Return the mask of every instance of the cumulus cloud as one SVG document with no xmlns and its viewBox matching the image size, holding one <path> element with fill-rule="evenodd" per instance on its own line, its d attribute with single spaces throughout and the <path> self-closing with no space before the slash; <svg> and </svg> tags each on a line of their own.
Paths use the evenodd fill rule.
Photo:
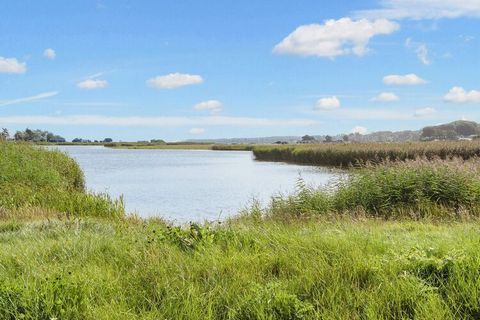
<svg viewBox="0 0 480 320">
<path fill-rule="evenodd" d="M 77 83 L 77 86 L 82 89 L 89 90 L 100 89 L 105 88 L 108 86 L 108 82 L 106 80 L 94 79 L 87 79 Z"/>
<path fill-rule="evenodd" d="M 351 131 L 351 133 L 355 134 L 359 134 L 363 135 L 367 133 L 368 132 L 367 128 L 366 128 L 362 126 L 355 126 Z"/>
<path fill-rule="evenodd" d="M 425 19 L 455 18 L 466 17 L 480 17 L 480 2 L 477 0 L 384 0 L 380 1 L 381 7 L 377 9 L 357 11 L 354 16 L 361 18 L 378 19 L 392 19 L 396 20 L 403 19 L 412 19 L 416 20 Z"/>
<path fill-rule="evenodd" d="M 330 110 L 337 109 L 341 106 L 341 102 L 340 101 L 336 96 L 331 96 L 333 97 L 327 97 L 319 99 L 316 104 L 315 109 L 320 110 Z"/>
<path fill-rule="evenodd" d="M 205 133 L 205 129 L 203 128 L 193 128 L 189 130 L 190 135 L 191 134 L 198 135 Z"/>
<path fill-rule="evenodd" d="M 261 118 L 239 117 L 216 116 L 198 117 L 146 117 L 138 116 L 122 117 L 91 115 L 73 115 L 69 116 L 12 116 L 0 117 L 0 123 L 7 124 L 32 125 L 76 125 L 87 126 L 92 125 L 115 126 L 167 126 L 171 127 L 186 126 L 229 126 L 252 127 L 274 126 L 291 127 L 303 127 L 317 125 L 319 122 L 308 119 L 283 119 Z"/>
<path fill-rule="evenodd" d="M 405 75 L 390 75 L 386 76 L 383 78 L 383 82 L 388 85 L 416 85 L 425 84 L 429 82 L 421 78 L 415 74 L 407 74 Z"/>
<path fill-rule="evenodd" d="M 43 55 L 44 57 L 48 59 L 53 60 L 56 58 L 56 54 L 55 50 L 51 48 L 48 48 L 44 50 Z"/>
<path fill-rule="evenodd" d="M 220 101 L 216 100 L 209 100 L 207 101 L 201 102 L 195 105 L 194 108 L 196 110 L 207 110 L 211 112 L 212 113 L 218 113 L 222 111 L 222 104 Z"/>
<path fill-rule="evenodd" d="M 459 87 L 458 86 L 451 88 L 448 93 L 444 96 L 444 101 L 448 102 L 457 103 L 480 103 L 480 91 L 473 90 L 469 91 L 466 91 L 463 87 Z"/>
<path fill-rule="evenodd" d="M 371 38 L 377 35 L 383 35 L 390 34 L 398 30 L 400 27 L 397 23 L 384 19 L 372 21 L 365 19 L 357 20 L 353 20 L 349 18 L 342 18 L 338 20 L 328 20 L 321 24 L 317 24 L 303 25 L 299 27 L 274 47 L 273 52 L 281 54 L 288 54 L 304 56 L 313 56 L 331 58 L 338 56 L 352 54 L 361 56 L 368 52 L 368 44 Z"/>
<path fill-rule="evenodd" d="M 375 97 L 372 98 L 371 101 L 378 102 L 394 102 L 399 100 L 400 99 L 395 93 L 389 92 L 383 92 L 381 93 Z"/>
<path fill-rule="evenodd" d="M 25 73 L 27 69 L 26 65 L 27 64 L 23 62 L 23 63 L 19 62 L 16 58 L 5 58 L 0 56 L 0 73 L 20 74 Z"/>
<path fill-rule="evenodd" d="M 184 86 L 199 84 L 203 83 L 204 81 L 202 77 L 198 75 L 185 74 L 177 73 L 172 73 L 167 75 L 159 76 L 147 80 L 147 85 L 153 88 L 158 89 L 172 89 Z"/>
<path fill-rule="evenodd" d="M 436 109 L 431 107 L 425 107 L 427 108 L 422 108 L 415 110 L 414 116 L 417 117 L 425 117 L 433 114 L 436 113 Z"/>
<path fill-rule="evenodd" d="M 58 95 L 59 92 L 55 91 L 51 91 L 53 92 L 46 92 L 42 93 L 32 96 L 14 99 L 10 100 L 6 100 L 0 101 L 0 106 L 5 106 L 9 105 L 18 104 L 29 102 L 32 102 L 52 97 Z"/>
</svg>

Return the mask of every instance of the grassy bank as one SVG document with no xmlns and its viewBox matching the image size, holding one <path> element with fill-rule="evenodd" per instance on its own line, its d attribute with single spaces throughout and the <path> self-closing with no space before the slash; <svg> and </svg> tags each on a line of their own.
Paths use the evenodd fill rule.
<svg viewBox="0 0 480 320">
<path fill-rule="evenodd" d="M 338 144 L 299 145 L 279 146 L 254 146 L 253 152 L 257 160 L 270 161 L 279 161 L 293 163 L 326 166 L 331 166 L 346 167 L 350 165 L 362 165 L 368 162 L 398 161 L 411 160 L 418 158 L 435 159 L 433 158 L 448 159 L 455 157 L 464 159 L 468 159 L 480 156 L 480 141 L 443 141 L 421 142 L 387 143 Z"/>
<path fill-rule="evenodd" d="M 21 209 L 28 209 L 32 212 L 45 210 L 65 215 L 80 216 L 113 217 L 119 217 L 124 214 L 122 202 L 112 200 L 106 195 L 95 195 L 86 192 L 83 174 L 77 163 L 63 153 L 56 151 L 47 151 L 29 144 L 0 142 L 0 216 L 12 215 L 16 211 L 27 212 Z"/>
<path fill-rule="evenodd" d="M 191 143 L 193 144 L 185 143 L 166 143 L 162 144 L 152 143 L 146 143 L 134 142 L 132 143 L 127 142 L 123 143 L 111 143 L 105 144 L 105 147 L 121 149 L 163 149 L 196 150 L 205 150 L 228 151 L 251 151 L 253 148 L 253 146 L 247 145 L 227 145 L 215 144 Z"/>
<path fill-rule="evenodd" d="M 389 163 L 352 171 L 352 176 L 336 183 L 335 189 L 312 189 L 299 181 L 296 194 L 273 197 L 270 204 L 263 208 L 254 203 L 237 217 L 222 223 L 173 226 L 159 220 L 143 220 L 126 216 L 113 200 L 85 192 L 82 174 L 75 162 L 63 154 L 21 144 L 0 144 L 0 279 L 0 319 L 340 319 L 476 319 L 480 317 L 480 227 L 478 223 L 480 196 L 480 163 L 477 159 L 442 161 L 419 160 Z M 67 211 L 64 202 L 78 194 L 80 200 L 70 200 Z"/>
<path fill-rule="evenodd" d="M 153 143 L 145 142 L 147 143 L 139 142 L 117 142 L 113 143 L 108 143 L 103 146 L 110 148 L 123 149 L 159 149 L 163 150 L 164 149 L 195 150 L 211 150 L 213 144 L 205 144 L 197 143 L 199 144 L 191 143 Z"/>
</svg>

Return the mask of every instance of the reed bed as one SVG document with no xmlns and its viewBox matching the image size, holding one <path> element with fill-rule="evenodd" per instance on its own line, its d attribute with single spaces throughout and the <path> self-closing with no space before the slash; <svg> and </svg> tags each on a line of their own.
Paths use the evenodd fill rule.
<svg viewBox="0 0 480 320">
<path fill-rule="evenodd" d="M 244 212 L 244 216 L 270 219 L 291 220 L 322 216 L 339 217 L 339 216 L 379 218 L 387 220 L 398 219 L 431 220 L 454 220 L 480 217 L 480 160 L 477 158 L 466 160 L 456 158 L 451 160 L 429 160 L 425 159 L 409 160 L 402 162 L 386 162 L 350 171 L 348 176 L 319 189 L 308 186 L 300 179 L 297 185 L 297 191 L 291 195 L 278 195 L 273 197 L 269 206 L 263 209 L 256 204 Z"/>
<path fill-rule="evenodd" d="M 438 158 L 445 159 L 460 158 L 464 160 L 480 156 L 480 140 L 472 141 L 442 141 L 420 142 L 384 143 L 338 143 L 311 145 L 265 146 L 254 146 L 253 152 L 257 160 L 270 161 L 279 161 L 293 163 L 323 166 L 334 166 L 339 167 L 360 166 L 370 163 L 380 163 L 386 161 L 398 161 L 413 160 L 417 158 L 432 159 Z"/>
</svg>

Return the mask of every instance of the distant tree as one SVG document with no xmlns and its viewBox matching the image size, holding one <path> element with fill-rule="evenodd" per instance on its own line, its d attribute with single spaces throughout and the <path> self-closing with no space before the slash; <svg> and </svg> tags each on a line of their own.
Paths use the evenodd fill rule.
<svg viewBox="0 0 480 320">
<path fill-rule="evenodd" d="M 113 141 L 113 139 L 111 138 L 106 138 L 101 142 L 108 143 L 114 142 Z"/>
<path fill-rule="evenodd" d="M 83 141 L 84 140 L 80 138 L 76 138 L 71 141 L 74 143 L 79 143 Z"/>
<path fill-rule="evenodd" d="M 150 140 L 151 143 L 156 144 L 166 144 L 166 142 L 164 140 L 160 139 L 154 139 Z"/>
<path fill-rule="evenodd" d="M 316 140 L 315 137 L 308 135 L 303 135 L 305 136 L 301 136 L 303 137 L 301 138 L 303 142 L 311 142 Z"/>
<path fill-rule="evenodd" d="M 3 128 L 1 133 L 0 134 L 0 140 L 7 140 L 9 137 L 9 131 L 5 128 Z"/>
<path fill-rule="evenodd" d="M 333 138 L 331 136 L 327 135 L 326 137 L 325 135 L 325 142 L 328 143 L 333 142 Z"/>
<path fill-rule="evenodd" d="M 348 142 L 349 140 L 349 136 L 348 135 L 344 135 L 342 138 L 344 142 Z"/>
</svg>

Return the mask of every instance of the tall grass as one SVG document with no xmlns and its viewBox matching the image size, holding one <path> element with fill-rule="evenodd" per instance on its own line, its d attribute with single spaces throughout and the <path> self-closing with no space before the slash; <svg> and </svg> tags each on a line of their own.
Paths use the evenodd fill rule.
<svg viewBox="0 0 480 320">
<path fill-rule="evenodd" d="M 0 142 L 0 214 L 7 215 L 13 211 L 23 208 L 42 208 L 76 216 L 103 216 L 110 217 L 123 215 L 123 204 L 119 201 L 114 201 L 106 195 L 94 195 L 86 192 L 83 174 L 77 163 L 66 155 L 58 151 L 49 151 L 29 144 Z"/>
<path fill-rule="evenodd" d="M 256 205 L 244 214 L 253 218 L 260 217 L 287 219 L 298 219 L 303 217 L 322 216 L 363 216 L 387 219 L 405 218 L 412 219 L 455 219 L 480 216 L 480 160 L 476 159 L 465 161 L 460 159 L 444 160 L 432 160 L 419 159 L 403 162 L 386 162 L 375 166 L 371 165 L 350 172 L 349 176 L 336 182 L 328 188 L 315 189 L 307 186 L 300 180 L 297 186 L 297 192 L 292 195 L 272 197 L 271 205 L 261 211 Z"/>
<path fill-rule="evenodd" d="M 477 223 L 449 224 L 430 224 L 366 221 L 311 222 L 299 224 L 277 224 L 272 222 L 214 227 L 193 226 L 182 230 L 154 222 L 98 222 L 90 219 L 28 223 L 0 222 L 0 319 L 7 319 L 325 319 L 476 319 L 480 314 L 480 247 L 480 229 Z"/>
<path fill-rule="evenodd" d="M 418 158 L 432 159 L 436 158 L 445 159 L 457 158 L 468 159 L 480 156 L 480 141 L 433 141 L 430 142 L 375 143 L 347 144 L 292 145 L 288 146 L 254 146 L 253 152 L 257 160 L 272 161 L 280 161 L 294 163 L 327 166 L 332 166 L 347 167 L 351 165 L 363 165 L 367 163 L 378 163 L 386 161 L 399 161 L 412 160 Z"/>
</svg>

